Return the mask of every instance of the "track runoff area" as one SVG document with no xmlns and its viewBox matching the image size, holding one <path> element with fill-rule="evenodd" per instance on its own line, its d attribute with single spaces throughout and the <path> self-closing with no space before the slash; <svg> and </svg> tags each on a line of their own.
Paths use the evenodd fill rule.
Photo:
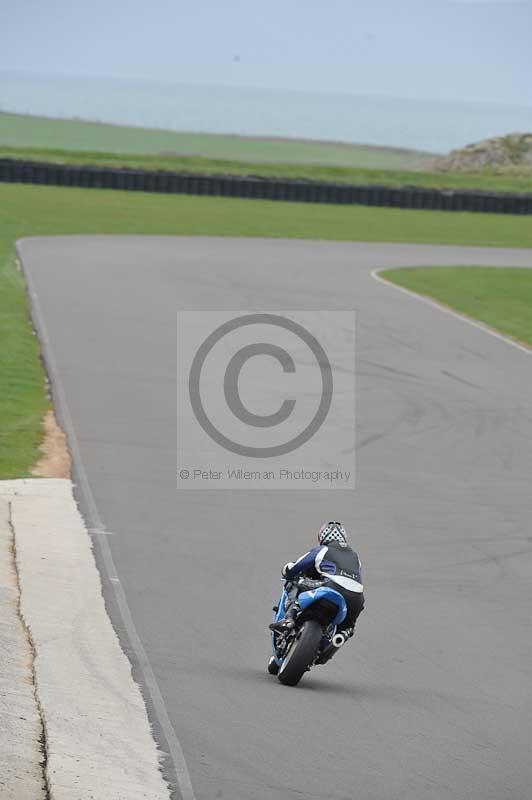
<svg viewBox="0 0 532 800">
<path fill-rule="evenodd" d="M 108 610 L 142 687 L 155 737 L 164 753 L 163 773 L 183 797 L 269 800 L 302 797 L 379 800 L 469 797 L 474 800 L 527 797 L 532 776 L 529 748 L 532 731 L 530 688 L 532 675 L 530 502 L 532 373 L 530 352 L 375 278 L 374 270 L 386 267 L 471 264 L 531 267 L 530 253 L 516 250 L 239 239 L 95 236 L 31 239 L 18 244 L 34 310 L 38 305 L 45 359 L 54 365 L 52 380 L 60 421 L 69 428 L 78 501 L 93 538 Z M 345 491 L 312 481 L 283 488 L 277 483 L 245 488 L 179 479 L 177 469 L 223 470 L 221 446 L 202 428 L 204 451 L 195 449 L 197 416 L 181 429 L 175 401 L 181 387 L 176 312 L 194 313 L 186 343 L 189 349 L 211 313 L 214 330 L 244 313 L 273 312 L 291 319 L 296 308 L 317 321 L 318 341 L 346 330 L 345 313 L 355 313 L 356 420 L 347 413 L 325 420 L 345 471 L 353 459 L 351 436 L 356 421 L 355 466 Z M 325 519 L 340 519 L 347 525 L 364 564 L 367 605 L 354 638 L 326 667 L 313 669 L 295 690 L 282 686 L 265 671 L 270 648 L 267 627 L 280 588 L 279 567 L 312 546 L 314 532 Z M 347 349 L 331 358 L 332 370 L 343 371 L 347 392 L 353 371 Z M 313 395 L 308 361 L 298 353 L 294 364 L 309 383 L 301 391 Z M 318 450 L 293 469 L 310 469 L 331 455 Z M 252 382 L 242 407 L 250 409 L 257 384 Z M 226 448 L 227 463 L 248 458 Z M 320 430 L 299 448 L 315 447 Z M 236 444 L 230 424 L 224 435 Z M 258 435 L 248 447 L 264 446 Z M 249 365 L 240 364 L 243 382 Z"/>
</svg>

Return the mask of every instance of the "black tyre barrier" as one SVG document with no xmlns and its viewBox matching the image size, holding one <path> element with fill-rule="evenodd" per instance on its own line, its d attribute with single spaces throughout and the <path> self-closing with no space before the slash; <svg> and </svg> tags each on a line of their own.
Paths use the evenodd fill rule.
<svg viewBox="0 0 532 800">
<path fill-rule="evenodd" d="M 63 165 L 40 162 L 29 162 L 13 159 L 0 159 L 0 182 L 110 189 L 132 191 L 229 197 L 298 202 L 337 204 L 354 204 L 409 209 L 419 209 L 506 214 L 532 214 L 532 193 L 522 194 L 433 189 L 409 186 L 399 188 L 376 185 L 351 185 L 299 180 L 252 177 L 185 174 L 90 166 Z"/>
</svg>

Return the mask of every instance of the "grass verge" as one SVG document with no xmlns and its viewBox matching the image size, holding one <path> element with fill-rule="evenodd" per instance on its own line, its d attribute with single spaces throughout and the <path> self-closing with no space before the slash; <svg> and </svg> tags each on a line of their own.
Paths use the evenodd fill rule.
<svg viewBox="0 0 532 800">
<path fill-rule="evenodd" d="M 501 268 L 491 267 L 433 267 L 429 268 L 410 268 L 387 270 L 380 273 L 381 277 L 397 285 L 436 300 L 457 311 L 482 322 L 519 341 L 532 346 L 532 269 Z"/>
<path fill-rule="evenodd" d="M 8 147 L 0 145 L 0 158 L 7 158 L 63 164 L 94 165 L 110 167 L 205 174 L 268 177 L 309 180 L 325 182 L 399 187 L 412 186 L 428 188 L 497 192 L 532 193 L 532 174 L 526 175 L 485 170 L 479 174 L 415 171 L 384 166 L 380 168 L 351 167 L 308 163 L 264 163 L 241 160 L 179 155 L 124 154 L 109 152 L 97 152 L 36 148 Z M 371 163 L 371 158 L 360 163 Z"/>
<path fill-rule="evenodd" d="M 37 340 L 30 329 L 23 279 L 15 267 L 13 246 L 17 238 L 34 235 L 88 234 L 216 235 L 360 241 L 532 247 L 532 226 L 528 217 L 371 208 L 359 206 L 335 206 L 149 194 L 67 188 L 0 184 L 0 478 L 23 477 L 37 460 L 42 433 L 42 417 L 48 406 Z"/>
<path fill-rule="evenodd" d="M 365 166 L 378 168 L 417 169 L 432 159 L 434 155 L 408 149 L 303 139 L 182 132 L 86 121 L 75 119 L 57 119 L 28 115 L 0 112 L 0 141 L 4 146 L 87 151 L 110 152 L 124 154 L 167 154 L 252 162 L 324 164 L 331 166 Z"/>
</svg>

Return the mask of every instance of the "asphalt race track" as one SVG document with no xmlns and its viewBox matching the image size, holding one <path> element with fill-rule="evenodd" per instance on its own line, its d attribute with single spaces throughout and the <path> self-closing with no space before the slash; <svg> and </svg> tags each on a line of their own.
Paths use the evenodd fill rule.
<svg viewBox="0 0 532 800">
<path fill-rule="evenodd" d="M 532 782 L 532 355 L 371 277 L 371 269 L 391 266 L 462 264 L 532 266 L 531 251 L 290 241 L 97 236 L 27 239 L 18 246 L 47 330 L 46 355 L 54 360 L 97 508 L 108 535 L 94 532 L 95 549 L 102 572 L 101 540 L 108 542 L 137 629 L 186 759 L 196 800 L 293 800 L 300 798 L 343 800 L 529 800 Z M 175 309 L 236 309 L 357 309 L 357 487 L 355 491 L 176 491 Z M 269 609 L 279 590 L 279 565 L 309 548 L 318 524 L 332 517 L 350 526 L 364 565 L 367 605 L 354 640 L 325 668 L 317 668 L 294 690 L 267 675 Z M 125 649 L 135 663 L 109 581 L 103 574 L 107 604 Z M 148 704 L 156 736 L 167 751 L 157 710 Z"/>
</svg>

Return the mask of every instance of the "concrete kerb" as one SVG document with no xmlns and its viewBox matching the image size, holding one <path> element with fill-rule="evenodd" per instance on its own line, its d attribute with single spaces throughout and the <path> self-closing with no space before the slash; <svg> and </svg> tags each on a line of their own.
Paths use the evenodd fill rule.
<svg viewBox="0 0 532 800">
<path fill-rule="evenodd" d="M 8 499 L 0 495 L 0 715 L 2 722 L 0 729 L 0 795 L 7 800 L 46 800 L 43 757 L 41 750 L 43 727 L 36 697 L 33 675 L 33 653 L 28 634 L 19 614 L 19 590 L 15 564 L 13 532 L 11 524 L 11 507 Z"/>
<path fill-rule="evenodd" d="M 154 741 L 140 689 L 132 677 L 130 663 L 124 654 L 106 612 L 99 577 L 91 547 L 91 541 L 73 497 L 70 479 L 26 479 L 0 482 L 0 525 L 2 605 L 13 603 L 17 595 L 16 573 L 20 585 L 20 619 L 15 604 L 12 609 L 9 631 L 18 629 L 16 640 L 7 642 L 13 655 L 12 684 L 6 690 L 7 713 L 14 716 L 24 707 L 25 726 L 18 725 L 20 745 L 13 739 L 19 760 L 29 754 L 27 772 L 17 767 L 15 776 L 0 774 L 0 787 L 4 779 L 31 784 L 31 791 L 4 795 L 8 798 L 40 800 L 49 792 L 51 800 L 109 800 L 129 800 L 133 797 L 154 800 L 168 800 L 170 793 L 160 771 L 160 754 Z M 13 536 L 16 559 L 15 579 L 10 575 L 9 552 L 13 553 Z M 44 787 L 38 736 L 44 733 Z M 22 621 L 29 636 L 28 643 Z"/>
</svg>

